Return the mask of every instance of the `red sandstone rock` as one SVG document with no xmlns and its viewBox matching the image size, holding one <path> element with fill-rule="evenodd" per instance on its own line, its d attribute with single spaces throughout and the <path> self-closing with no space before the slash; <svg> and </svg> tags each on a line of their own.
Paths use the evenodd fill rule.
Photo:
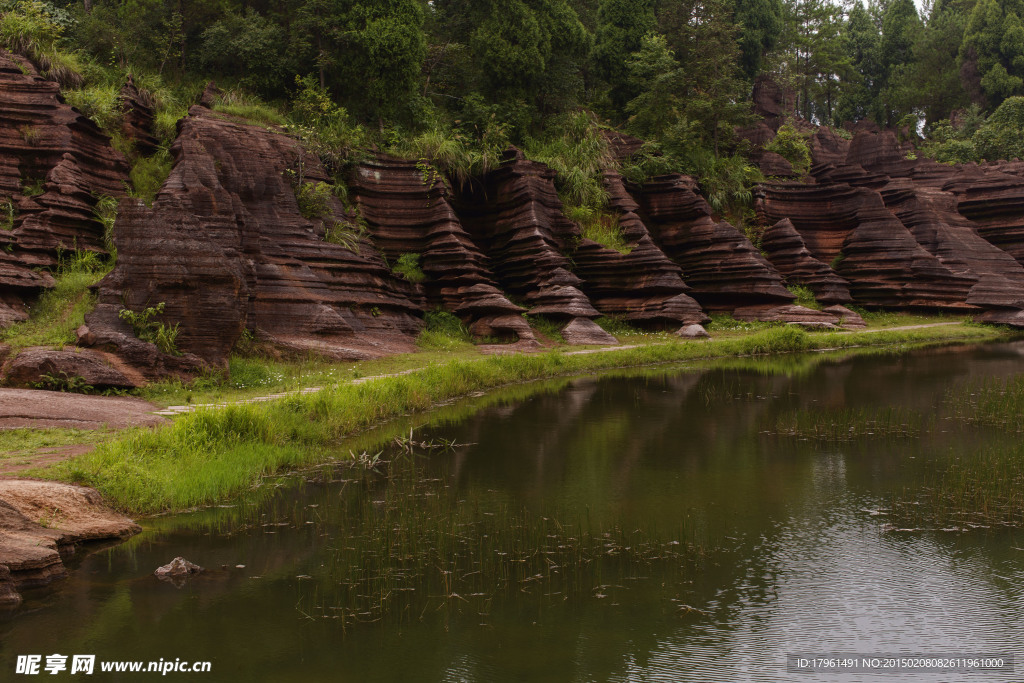
<svg viewBox="0 0 1024 683">
<path fill-rule="evenodd" d="M 566 319 L 578 317 L 595 318 L 601 316 L 580 289 L 581 279 L 571 272 L 572 267 L 565 254 L 569 249 L 568 240 L 579 235 L 577 227 L 562 214 L 562 206 L 553 183 L 554 172 L 542 164 L 526 160 L 518 150 L 509 150 L 501 166 L 477 183 L 471 183 L 462 188 L 454 205 L 462 223 L 474 240 L 490 258 L 498 282 L 504 290 L 521 299 L 529 306 L 531 313 Z"/>
<path fill-rule="evenodd" d="M 0 288 L 0 327 L 27 318 L 26 305 L 44 289 L 54 286 L 52 277 L 44 270 L 56 267 L 59 251 L 77 249 L 104 253 L 103 228 L 92 213 L 99 195 L 122 196 L 127 175 L 127 165 L 95 124 L 62 102 L 57 83 L 41 78 L 29 61 L 0 50 Z M 42 194 L 26 196 L 28 189 Z"/>
<path fill-rule="evenodd" d="M 496 322 L 521 313 L 524 309 L 511 303 L 496 286 L 487 260 L 462 226 L 449 202 L 449 193 L 439 173 L 430 169 L 424 170 L 421 162 L 379 155 L 375 160 L 360 165 L 354 173 L 353 184 L 361 215 L 367 223 L 374 243 L 393 264 L 403 254 L 417 254 L 426 280 L 422 286 L 429 307 L 439 306 L 469 323 L 484 316 L 490 320 L 488 327 L 493 329 Z M 513 329 L 505 326 L 506 331 L 532 338 L 528 325 L 518 325 Z"/>
<path fill-rule="evenodd" d="M 136 87 L 130 74 L 120 92 L 118 97 L 124 113 L 122 131 L 127 139 L 134 141 L 136 150 L 142 154 L 148 156 L 157 150 L 159 143 L 153 135 L 154 114 L 155 113 L 151 96 Z"/>
<path fill-rule="evenodd" d="M 328 181 L 318 160 L 302 151 L 297 142 L 283 133 L 249 125 L 195 105 L 180 125 L 180 133 L 172 148 L 174 167 L 150 209 L 137 200 L 123 200 L 116 227 L 119 258 L 116 269 L 99 284 L 100 303 L 86 321 L 98 344 L 116 348 L 123 354 L 137 356 L 141 351 L 126 337 L 127 327 L 117 316 L 122 305 L 136 312 L 164 301 L 163 324 L 180 324 L 178 347 L 211 363 L 222 364 L 244 330 L 278 347 L 342 358 L 366 358 L 412 348 L 413 336 L 421 327 L 411 285 L 395 278 L 366 240 L 358 240 L 358 254 L 326 240 L 327 230 L 346 219 L 344 209 L 331 193 L 324 198 L 333 217 L 309 219 L 302 216 L 290 178 L 299 163 L 304 183 Z"/>
<path fill-rule="evenodd" d="M 575 345 L 610 345 L 617 344 L 618 340 L 591 320 L 584 318 L 575 318 L 560 332 L 567 343 Z"/>
<path fill-rule="evenodd" d="M 111 512 L 103 506 L 99 493 L 89 488 L 53 482 L 8 479 L 0 481 L 0 603 L 15 604 L 20 598 L 14 590 L 40 587 L 67 575 L 61 556 L 73 554 L 77 545 L 89 541 L 126 538 L 142 530 L 131 520 Z"/>
<path fill-rule="evenodd" d="M 31 347 L 21 351 L 9 362 L 3 366 L 4 383 L 13 386 L 30 386 L 42 380 L 46 388 L 57 388 L 63 383 L 79 382 L 97 390 L 134 388 L 146 382 L 139 373 L 117 366 L 124 366 L 117 357 L 90 349 L 58 350 L 47 347 Z"/>
<path fill-rule="evenodd" d="M 857 303 L 886 306 L 919 306 L 971 310 L 964 300 L 977 278 L 953 272 L 920 245 L 911 233 L 887 208 L 877 192 L 844 184 L 828 185 L 765 184 L 759 210 L 764 220 L 773 221 L 789 218 L 810 252 L 820 262 L 829 264 L 837 274 L 849 281 L 851 295 Z"/>
<path fill-rule="evenodd" d="M 656 178 L 634 192 L 641 207 L 640 213 L 656 244 L 683 269 L 683 278 L 692 289 L 692 295 L 704 307 L 711 310 L 730 310 L 738 306 L 757 304 L 785 304 L 795 298 L 783 285 L 781 276 L 741 232 L 727 222 L 714 222 L 706 201 L 696 193 L 696 183 L 687 176 L 671 175 Z"/>
<path fill-rule="evenodd" d="M 790 89 L 784 88 L 777 83 L 768 75 L 759 75 L 754 82 L 752 98 L 755 114 L 764 119 L 765 123 L 774 130 L 778 129 L 785 119 L 794 115 L 796 98 L 795 92 Z"/>
<path fill-rule="evenodd" d="M 810 146 L 812 165 L 827 164 L 839 165 L 845 163 L 850 149 L 850 141 L 841 137 L 828 127 L 821 127 L 810 137 Z"/>
<path fill-rule="evenodd" d="M 703 323 L 709 320 L 698 303 L 687 294 L 690 289 L 682 279 L 680 267 L 666 256 L 656 245 L 636 212 L 639 207 L 626 190 L 622 177 L 615 172 L 605 172 L 604 184 L 609 196 L 609 209 L 617 214 L 618 225 L 624 239 L 632 249 L 623 254 L 586 239 L 580 240 L 572 255 L 577 274 L 583 279 L 582 288 L 599 311 L 606 315 L 621 318 L 642 327 L 675 328 L 682 324 Z"/>
<path fill-rule="evenodd" d="M 839 276 L 827 265 L 816 258 L 807 247 L 803 238 L 786 217 L 764 231 L 760 245 L 768 259 L 786 279 L 787 283 L 805 285 L 813 291 L 817 300 L 824 303 L 847 303 L 852 302 L 847 281 Z"/>
</svg>

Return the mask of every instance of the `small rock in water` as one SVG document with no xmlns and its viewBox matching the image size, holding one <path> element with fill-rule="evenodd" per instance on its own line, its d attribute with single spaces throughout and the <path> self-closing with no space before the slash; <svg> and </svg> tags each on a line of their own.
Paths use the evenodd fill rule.
<svg viewBox="0 0 1024 683">
<path fill-rule="evenodd" d="M 180 588 L 188 575 L 201 572 L 204 569 L 180 556 L 175 558 L 169 563 L 156 569 L 154 573 L 159 579 L 173 583 Z"/>
</svg>

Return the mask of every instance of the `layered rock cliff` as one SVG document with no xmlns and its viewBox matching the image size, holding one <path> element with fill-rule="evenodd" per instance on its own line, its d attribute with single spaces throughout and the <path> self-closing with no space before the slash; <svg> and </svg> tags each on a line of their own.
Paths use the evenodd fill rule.
<svg viewBox="0 0 1024 683">
<path fill-rule="evenodd" d="M 451 311 L 478 335 L 536 343 L 524 312 L 558 322 L 569 343 L 613 343 L 592 321 L 608 315 L 648 328 L 672 329 L 708 321 L 708 312 L 728 312 L 738 318 L 819 325 L 857 322 L 845 305 L 936 309 L 975 313 L 983 320 L 1024 326 L 1024 163 L 950 166 L 915 158 L 893 133 L 863 129 L 852 138 L 821 128 L 810 133 L 811 177 L 766 183 L 755 193 L 759 230 L 744 232 L 715 216 L 692 177 L 670 174 L 632 185 L 610 168 L 602 178 L 610 201 L 599 219 L 618 232 L 623 246 L 616 250 L 592 240 L 565 213 L 551 169 L 510 148 L 499 167 L 466 183 L 451 183 L 427 159 L 411 160 L 375 154 L 349 171 L 343 193 L 315 157 L 281 129 L 262 127 L 197 104 L 181 122 L 171 151 L 174 167 L 150 207 L 137 198 L 121 198 L 113 237 L 119 253 L 116 268 L 97 286 L 98 304 L 79 331 L 79 352 L 30 349 L 4 363 L 8 381 L 31 382 L 32 374 L 70 372 L 100 387 L 130 387 L 171 373 L 189 377 L 209 366 L 223 366 L 238 341 L 256 341 L 287 351 L 354 359 L 410 350 L 429 310 Z M 105 251 L 103 228 L 93 212 L 101 196 L 123 196 L 127 165 L 95 125 L 62 102 L 57 84 L 43 79 L 17 56 L 0 56 L 0 328 L 27 317 L 27 305 L 51 285 L 61 250 Z M 122 131 L 142 154 L 155 149 L 148 98 L 129 81 L 120 93 L 126 114 Z M 784 116 L 771 98 L 786 96 L 761 83 L 758 102 L 767 119 L 743 133 L 758 147 L 769 143 Z M 174 335 L 178 354 L 138 338 L 140 323 L 148 314 L 152 326 Z M 642 141 L 619 133 L 607 137 L 620 159 L 640 152 Z M 792 285 L 808 286 L 828 309 L 817 311 L 795 305 Z M 393 268 L 401 258 L 417 262 L 423 279 Z M 764 151 L 756 158 L 786 176 L 785 165 Z"/>
</svg>

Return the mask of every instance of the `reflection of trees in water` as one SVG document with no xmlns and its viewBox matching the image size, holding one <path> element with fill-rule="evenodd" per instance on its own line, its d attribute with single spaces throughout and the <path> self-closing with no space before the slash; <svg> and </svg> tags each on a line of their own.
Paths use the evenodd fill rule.
<svg viewBox="0 0 1024 683">
<path fill-rule="evenodd" d="M 795 567 L 836 566 L 841 549 L 822 550 L 820 542 L 853 528 L 843 516 L 859 506 L 843 496 L 907 476 L 905 455 L 912 452 L 921 461 L 950 436 L 929 434 L 914 442 L 829 445 L 781 439 L 764 431 L 781 417 L 799 411 L 899 405 L 927 413 L 949 384 L 980 375 L 1010 375 L 1020 371 L 1017 347 L 1007 346 L 976 354 L 938 348 L 906 356 L 852 355 L 841 361 L 819 354 L 770 359 L 737 359 L 682 371 L 646 370 L 643 377 L 558 380 L 557 386 L 517 387 L 510 396 L 475 399 L 486 407 L 467 420 L 468 403 L 388 427 L 396 435 L 426 421 L 417 434 L 478 444 L 446 456 L 449 480 L 462 499 L 494 497 L 540 509 L 588 510 L 594 520 L 629 520 L 646 531 L 670 533 L 682 524 L 701 528 L 710 544 L 725 547 L 710 554 L 699 571 L 678 573 L 668 580 L 656 569 L 644 581 L 621 575 L 597 592 L 583 592 L 566 601 L 552 595 L 509 596 L 472 609 L 445 608 L 411 616 L 399 629 L 368 624 L 343 632 L 337 620 L 302 615 L 298 598 L 317 594 L 333 580 L 321 565 L 348 542 L 349 525 L 361 512 L 346 493 L 359 483 L 322 483 L 313 472 L 292 477 L 301 484 L 288 488 L 262 487 L 250 501 L 151 523 L 163 529 L 91 559 L 52 595 L 0 627 L 5 655 L 38 651 L 41 635 L 59 651 L 97 652 L 116 659 L 179 656 L 223 662 L 218 680 L 421 680 L 519 678 L 534 680 L 617 680 L 671 657 L 682 665 L 717 648 L 723 651 L 769 627 L 778 591 Z M 972 552 L 973 574 L 1011 605 L 1019 600 L 1019 560 L 1005 541 Z M 155 580 L 149 572 L 178 553 L 212 570 L 178 591 Z M 884 537 L 878 544 L 926 544 L 937 557 L 963 557 L 963 542 L 943 537 L 909 539 Z M 442 474 L 441 455 L 425 463 Z M 355 479 L 338 470 L 333 477 Z"/>
</svg>

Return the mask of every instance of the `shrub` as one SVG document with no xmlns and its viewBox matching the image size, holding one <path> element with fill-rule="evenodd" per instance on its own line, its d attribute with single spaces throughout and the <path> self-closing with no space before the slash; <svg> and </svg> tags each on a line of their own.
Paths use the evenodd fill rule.
<svg viewBox="0 0 1024 683">
<path fill-rule="evenodd" d="M 162 186 L 172 170 L 173 163 L 170 153 L 162 148 L 150 157 L 139 157 L 134 163 L 129 174 L 132 190 L 129 195 L 142 199 L 147 205 L 151 205 Z"/>
<path fill-rule="evenodd" d="M 161 302 L 153 307 L 148 307 L 139 313 L 126 308 L 119 311 L 119 317 L 131 326 L 136 336 L 141 340 L 155 344 L 162 352 L 171 355 L 181 355 L 176 346 L 176 341 L 179 331 L 179 324 L 169 326 L 152 318 L 163 313 L 165 309 L 165 303 Z"/>
<path fill-rule="evenodd" d="M 774 139 L 765 146 L 765 150 L 778 154 L 791 163 L 794 173 L 802 176 L 808 173 L 811 162 L 811 156 L 807 137 L 788 124 L 784 124 L 779 129 Z"/>
<path fill-rule="evenodd" d="M 420 255 L 415 253 L 403 253 L 398 258 L 395 265 L 392 269 L 393 273 L 413 283 L 421 283 L 427 278 L 420 266 Z"/>
<path fill-rule="evenodd" d="M 618 216 L 609 212 L 597 210 L 584 206 L 566 206 L 563 211 L 567 217 L 579 225 L 583 237 L 623 254 L 631 253 L 633 247 L 624 239 L 619 223 Z"/>
<path fill-rule="evenodd" d="M 795 304 L 811 309 L 818 310 L 822 308 L 821 304 L 817 301 L 813 290 L 803 285 L 795 284 L 786 287 L 796 298 Z"/>
</svg>

